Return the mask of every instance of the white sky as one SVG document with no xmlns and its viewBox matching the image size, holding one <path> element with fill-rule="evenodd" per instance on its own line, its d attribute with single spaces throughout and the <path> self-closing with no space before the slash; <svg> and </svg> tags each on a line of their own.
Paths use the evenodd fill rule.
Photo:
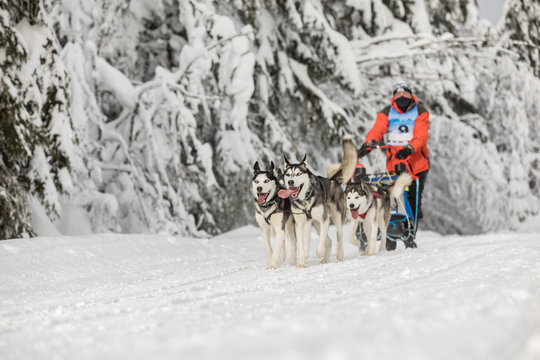
<svg viewBox="0 0 540 360">
<path fill-rule="evenodd" d="M 497 25 L 498 22 L 502 14 L 502 11 L 504 6 L 505 0 L 477 0 L 480 10 L 480 16 L 490 21 L 493 25 Z"/>
</svg>

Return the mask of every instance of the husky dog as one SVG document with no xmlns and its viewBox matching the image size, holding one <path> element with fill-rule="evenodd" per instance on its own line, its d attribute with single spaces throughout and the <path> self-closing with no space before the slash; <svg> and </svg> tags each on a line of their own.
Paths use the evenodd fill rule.
<svg viewBox="0 0 540 360">
<path fill-rule="evenodd" d="M 285 156 L 284 185 L 284 190 L 279 191 L 279 197 L 290 198 L 292 215 L 294 219 L 296 236 L 298 243 L 298 267 L 305 267 L 309 251 L 311 227 L 313 221 L 320 238 L 317 249 L 317 256 L 322 259 L 321 263 L 328 262 L 331 250 L 331 241 L 328 235 L 328 229 L 331 217 L 337 229 L 337 240 L 336 255 L 338 260 L 343 260 L 343 232 L 342 228 L 346 219 L 346 202 L 344 193 L 341 188 L 341 184 L 352 175 L 356 164 L 357 153 L 350 136 L 345 136 L 342 143 L 344 156 L 340 165 L 332 167 L 330 178 L 315 175 L 308 168 L 305 155 L 300 163 L 292 164 Z"/>
<path fill-rule="evenodd" d="M 393 184 L 384 188 L 379 188 L 375 185 L 367 183 L 361 179 L 354 183 L 349 183 L 345 191 L 347 204 L 352 218 L 349 240 L 355 246 L 360 247 L 361 243 L 355 236 L 358 225 L 362 223 L 363 229 L 367 239 L 367 247 L 363 255 L 374 255 L 376 246 L 377 233 L 380 229 L 381 236 L 379 252 L 386 250 L 386 240 L 387 229 L 391 215 L 391 199 L 397 200 L 402 197 L 404 189 L 411 184 L 412 180 L 411 176 L 407 172 L 401 173 Z"/>
<path fill-rule="evenodd" d="M 294 233 L 293 219 L 290 215 L 290 200 L 277 197 L 279 189 L 278 180 L 274 174 L 274 164 L 272 161 L 269 170 L 261 170 L 258 162 L 255 162 L 253 175 L 251 183 L 251 189 L 254 199 L 257 222 L 262 232 L 266 248 L 268 268 L 273 269 L 277 268 L 279 262 L 285 260 L 285 253 L 284 244 L 287 233 L 290 237 L 289 249 L 290 259 L 290 264 L 295 266 L 296 260 L 296 237 Z M 275 235 L 274 251 L 272 251 L 271 240 L 271 235 Z"/>
</svg>

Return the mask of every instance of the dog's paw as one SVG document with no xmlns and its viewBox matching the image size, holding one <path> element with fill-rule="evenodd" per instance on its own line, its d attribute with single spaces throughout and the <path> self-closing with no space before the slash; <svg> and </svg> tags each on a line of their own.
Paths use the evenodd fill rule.
<svg viewBox="0 0 540 360">
<path fill-rule="evenodd" d="M 304 263 L 299 263 L 295 266 L 298 268 L 307 268 L 306 264 Z"/>
<path fill-rule="evenodd" d="M 319 258 L 323 258 L 325 256 L 326 250 L 324 249 L 317 248 L 316 252 L 316 256 Z"/>
<path fill-rule="evenodd" d="M 344 259 L 344 255 L 342 254 L 337 254 L 336 257 L 338 261 L 342 261 Z"/>
<path fill-rule="evenodd" d="M 267 267 L 268 271 L 269 270 L 277 269 L 277 265 L 275 264 L 269 264 Z"/>
</svg>

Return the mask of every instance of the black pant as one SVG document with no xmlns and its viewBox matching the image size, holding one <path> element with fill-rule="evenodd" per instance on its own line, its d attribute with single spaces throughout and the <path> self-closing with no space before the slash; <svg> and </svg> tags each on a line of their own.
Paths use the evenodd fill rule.
<svg viewBox="0 0 540 360">
<path fill-rule="evenodd" d="M 429 170 L 427 170 L 417 174 L 419 183 L 418 194 L 418 213 L 417 220 L 423 218 L 423 215 L 421 207 L 422 203 L 422 195 L 427 175 Z M 408 197 L 408 201 L 414 214 L 416 203 L 416 182 L 413 182 L 409 188 Z"/>
</svg>

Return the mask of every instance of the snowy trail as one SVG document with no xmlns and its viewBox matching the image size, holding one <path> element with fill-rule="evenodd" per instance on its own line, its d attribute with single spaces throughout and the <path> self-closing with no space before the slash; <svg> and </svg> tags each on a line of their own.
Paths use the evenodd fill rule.
<svg viewBox="0 0 540 360">
<path fill-rule="evenodd" d="M 145 235 L 101 235 L 0 241 L 0 352 L 2 359 L 124 359 L 170 358 L 179 359 L 357 359 L 362 358 L 395 359 L 540 359 L 540 234 L 496 234 L 466 237 L 445 237 L 432 233 L 421 233 L 417 250 L 402 249 L 368 258 L 358 256 L 358 251 L 346 243 L 346 261 L 320 265 L 312 254 L 306 270 L 283 265 L 275 271 L 266 270 L 262 241 L 256 228 L 246 227 L 209 240 L 183 239 Z"/>
</svg>

